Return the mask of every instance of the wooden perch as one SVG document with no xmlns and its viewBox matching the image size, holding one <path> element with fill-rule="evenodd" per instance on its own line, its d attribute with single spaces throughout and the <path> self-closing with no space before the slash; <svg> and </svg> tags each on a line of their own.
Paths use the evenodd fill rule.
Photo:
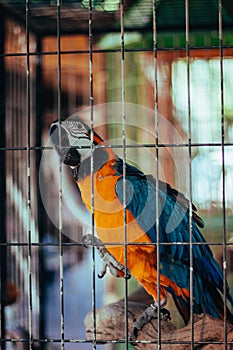
<svg viewBox="0 0 233 350">
<path fill-rule="evenodd" d="M 121 340 L 125 338 L 125 308 L 124 301 L 121 301 L 105 306 L 96 311 L 96 335 L 97 341 L 102 341 Z M 211 350 L 224 350 L 224 322 L 207 315 L 195 315 L 194 320 L 194 349 Z M 191 337 L 192 333 L 190 324 L 180 329 L 176 329 L 172 322 L 168 321 L 161 321 L 161 334 L 162 350 L 185 350 L 191 349 Z M 158 324 L 158 320 L 154 320 L 144 326 L 142 331 L 138 334 L 138 340 L 143 341 L 154 341 L 150 344 L 143 342 L 137 344 L 137 349 L 146 349 L 151 350 L 156 348 L 156 343 L 158 334 L 157 330 Z M 133 324 L 145 309 L 147 305 L 145 305 L 130 301 L 128 303 L 128 317 L 129 333 L 132 328 Z M 84 322 L 86 330 L 86 335 L 88 340 L 93 340 L 93 319 L 92 312 L 89 312 L 85 318 Z M 227 327 L 227 342 L 233 342 L 233 327 L 228 324 Z M 233 349 L 233 344 L 229 344 L 227 349 Z"/>
</svg>

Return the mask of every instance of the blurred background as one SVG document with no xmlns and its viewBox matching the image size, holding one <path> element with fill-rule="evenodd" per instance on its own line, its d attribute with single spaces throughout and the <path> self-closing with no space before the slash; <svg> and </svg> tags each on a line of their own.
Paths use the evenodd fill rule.
<svg viewBox="0 0 233 350">
<path fill-rule="evenodd" d="M 26 349 L 30 348 L 52 350 L 60 349 L 64 338 L 64 349 L 91 349 L 94 345 L 85 342 L 84 316 L 91 310 L 124 297 L 124 283 L 108 275 L 102 280 L 98 280 L 97 273 L 101 267 L 101 262 L 96 254 L 81 245 L 82 235 L 88 232 L 88 215 L 81 204 L 78 190 L 72 186 L 72 179 L 67 169 L 63 168 L 67 197 L 59 208 L 59 181 L 58 160 L 48 144 L 49 125 L 60 116 L 67 117 L 90 106 L 90 98 L 93 94 L 94 105 L 104 104 L 94 118 L 102 128 L 102 136 L 109 140 L 122 138 L 122 130 L 115 128 L 114 122 L 121 124 L 121 108 L 118 116 L 113 113 L 114 108 L 105 108 L 109 104 L 122 101 L 122 50 L 124 54 L 125 103 L 139 106 L 134 115 L 127 115 L 131 128 L 127 129 L 127 136 L 134 144 L 153 143 L 155 119 L 152 111 L 156 106 L 163 120 L 158 135 L 159 141 L 168 146 L 159 148 L 160 177 L 180 190 L 197 205 L 200 215 L 205 221 L 203 232 L 221 266 L 226 248 L 227 266 L 227 277 L 233 290 L 233 258 L 230 244 L 233 234 L 233 36 L 233 4 L 231 0 L 189 0 L 189 28 L 185 16 L 185 2 L 181 0 L 155 0 L 156 17 L 152 1 L 124 1 L 124 42 L 121 41 L 121 2 L 117 0 L 76 1 L 64 0 L 60 2 L 41 0 L 0 0 L 0 110 L 1 126 L 0 130 L 1 172 L 0 184 L 1 192 L 0 210 L 1 224 L 1 349 Z M 128 159 L 152 173 L 156 168 L 152 149 L 149 157 L 143 156 L 135 146 Z M 93 84 L 90 86 L 90 60 L 92 60 Z M 59 233 L 57 222 L 62 218 L 63 234 Z M 129 291 L 136 287 L 136 281 L 129 281 Z M 97 347 L 114 349 L 112 344 Z M 140 111 L 145 108 L 149 112 L 142 115 Z M 86 112 L 86 118 L 90 120 L 90 113 Z"/>
</svg>

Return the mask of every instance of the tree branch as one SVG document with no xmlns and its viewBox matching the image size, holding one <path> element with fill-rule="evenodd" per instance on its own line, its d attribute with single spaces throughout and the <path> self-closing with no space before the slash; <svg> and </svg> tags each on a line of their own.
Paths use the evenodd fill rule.
<svg viewBox="0 0 233 350">
<path fill-rule="evenodd" d="M 114 340 L 121 340 L 125 339 L 125 304 L 123 300 L 115 303 L 105 306 L 96 311 L 96 340 L 102 342 Z M 207 315 L 195 315 L 193 327 L 194 329 L 194 349 L 209 350 L 224 350 L 224 322 Z M 192 339 L 192 328 L 190 324 L 180 329 L 176 329 L 172 322 L 161 320 L 161 334 L 162 350 L 189 350 Z M 158 320 L 155 319 L 144 326 L 142 331 L 140 333 L 139 331 L 137 349 L 141 349 L 154 350 L 158 337 Z M 128 303 L 128 323 L 129 333 L 132 328 L 133 324 L 146 308 L 146 305 L 130 301 Z M 93 317 L 92 312 L 89 312 L 85 318 L 84 322 L 86 330 L 87 339 L 92 340 L 93 338 Z M 227 342 L 233 342 L 233 326 L 227 323 Z M 148 345 L 148 341 L 153 342 Z M 229 344 L 229 349 L 231 349 Z"/>
</svg>

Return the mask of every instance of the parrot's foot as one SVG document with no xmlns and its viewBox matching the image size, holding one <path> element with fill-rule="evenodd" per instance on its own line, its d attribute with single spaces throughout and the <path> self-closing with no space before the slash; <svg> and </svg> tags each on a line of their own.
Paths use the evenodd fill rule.
<svg viewBox="0 0 233 350">
<path fill-rule="evenodd" d="M 153 304 L 152 304 L 148 307 L 146 309 L 143 313 L 137 320 L 134 324 L 133 328 L 130 334 L 130 341 L 134 343 L 137 338 L 138 334 L 139 331 L 142 330 L 143 326 L 149 322 L 154 318 L 157 319 L 158 317 L 158 306 L 157 302 Z M 170 313 L 167 309 L 163 308 L 160 308 L 160 320 L 171 320 Z M 166 301 L 162 303 L 165 305 Z"/>
<path fill-rule="evenodd" d="M 107 271 L 108 267 L 110 272 L 113 276 L 118 277 L 123 277 L 130 278 L 131 276 L 130 271 L 123 265 L 118 262 L 112 254 L 108 252 L 101 240 L 90 234 L 88 234 L 83 237 L 83 244 L 86 246 L 90 246 L 88 245 L 94 244 L 97 249 L 99 254 L 103 261 L 103 265 L 101 270 L 98 274 L 98 278 L 103 278 Z M 126 276 L 125 274 L 126 271 Z"/>
</svg>

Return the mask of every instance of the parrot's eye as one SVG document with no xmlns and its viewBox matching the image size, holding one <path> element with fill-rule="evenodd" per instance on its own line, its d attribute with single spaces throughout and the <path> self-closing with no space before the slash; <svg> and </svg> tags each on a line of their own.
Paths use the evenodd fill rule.
<svg viewBox="0 0 233 350">
<path fill-rule="evenodd" d="M 76 125 L 76 127 L 79 131 L 84 130 L 85 130 L 85 129 L 82 123 L 81 122 L 77 122 Z"/>
</svg>

